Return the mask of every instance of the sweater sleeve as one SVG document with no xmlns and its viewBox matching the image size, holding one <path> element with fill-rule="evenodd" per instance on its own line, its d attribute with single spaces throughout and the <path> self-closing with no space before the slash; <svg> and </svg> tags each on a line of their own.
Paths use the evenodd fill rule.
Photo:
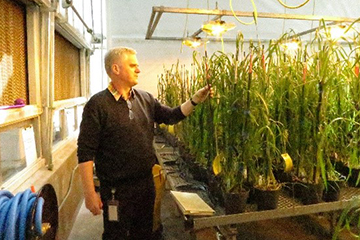
<svg viewBox="0 0 360 240">
<path fill-rule="evenodd" d="M 186 117 L 181 111 L 180 105 L 174 108 L 171 108 L 167 106 L 162 104 L 156 99 L 155 100 L 155 121 L 160 124 L 160 123 L 171 124 L 175 124 L 182 120 L 186 118 Z"/>
<path fill-rule="evenodd" d="M 94 160 L 99 144 L 100 138 L 101 124 L 100 115 L 101 115 L 98 104 L 94 99 L 90 99 L 85 106 L 84 109 L 80 126 L 80 130 L 78 140 L 78 151 L 77 149 L 78 162 L 80 163 L 92 160 Z"/>
</svg>

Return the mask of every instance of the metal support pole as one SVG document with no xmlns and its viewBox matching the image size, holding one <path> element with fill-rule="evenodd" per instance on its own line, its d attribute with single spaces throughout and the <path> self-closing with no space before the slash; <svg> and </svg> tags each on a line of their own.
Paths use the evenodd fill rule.
<svg viewBox="0 0 360 240">
<path fill-rule="evenodd" d="M 147 33 L 145 39 L 151 39 L 157 25 L 163 13 L 191 14 L 206 15 L 215 15 L 220 17 L 223 16 L 233 16 L 232 11 L 226 10 L 217 10 L 219 9 L 211 10 L 205 9 L 183 8 L 176 8 L 160 6 L 154 6 L 152 9 L 152 14 L 149 23 Z M 283 19 L 300 20 L 315 21 L 319 21 L 323 19 L 326 22 L 330 21 L 338 23 L 339 22 L 352 22 L 356 20 L 355 18 L 338 17 L 330 16 L 301 15 L 297 14 L 268 13 L 259 12 L 257 16 L 259 18 Z M 249 17 L 253 18 L 253 12 L 234 11 L 235 15 L 238 17 Z M 202 32 L 199 30 L 191 36 L 196 36 Z M 154 18 L 157 14 L 156 19 Z"/>
</svg>

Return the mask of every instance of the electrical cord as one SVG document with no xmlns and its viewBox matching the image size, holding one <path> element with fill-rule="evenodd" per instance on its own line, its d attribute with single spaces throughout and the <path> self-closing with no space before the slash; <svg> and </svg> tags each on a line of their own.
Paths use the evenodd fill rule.
<svg viewBox="0 0 360 240">
<path fill-rule="evenodd" d="M 231 11 L 236 20 L 242 24 L 246 25 L 257 24 L 257 18 L 258 14 L 257 13 L 257 9 L 255 4 L 253 0 L 251 0 L 254 11 L 253 14 L 254 20 L 252 22 L 248 23 L 245 22 L 239 19 L 236 15 L 233 9 L 232 2 L 232 0 L 229 0 L 229 3 Z"/>
<path fill-rule="evenodd" d="M 305 2 L 303 2 L 303 3 L 296 6 L 290 6 L 286 4 L 281 0 L 277 0 L 280 4 L 286 8 L 292 9 L 296 9 L 301 7 L 308 3 L 310 0 L 305 0 Z"/>
<path fill-rule="evenodd" d="M 312 12 L 313 17 L 315 14 L 315 12 L 316 0 L 313 1 Z M 311 24 L 310 29 L 314 29 L 313 28 L 314 21 L 311 21 Z M 309 37 L 309 41 L 311 41 L 312 37 L 312 32 L 310 32 Z"/>
<path fill-rule="evenodd" d="M 14 239 L 25 240 L 27 232 L 36 236 L 43 236 L 42 227 L 42 211 L 44 203 L 44 198 L 35 196 L 37 195 L 28 189 L 23 192 L 18 193 L 14 196 L 13 194 L 6 190 L 0 190 L 0 240 L 12 240 Z M 36 228 L 33 229 L 33 223 Z"/>
<path fill-rule="evenodd" d="M 183 38 L 184 40 L 187 32 L 188 24 L 188 14 L 186 14 L 185 21 L 185 23 L 183 35 Z M 183 43 L 182 41 L 180 49 L 180 53 L 184 52 L 183 51 Z M 187 0 L 187 4 L 186 7 L 189 8 L 189 0 Z"/>
<path fill-rule="evenodd" d="M 63 199 L 60 205 L 59 206 L 59 210 L 62 209 L 63 206 L 65 202 L 69 196 L 71 191 L 74 177 L 75 173 L 78 168 L 78 165 L 77 165 L 73 168 L 71 176 L 69 183 L 68 189 L 66 194 Z"/>
</svg>

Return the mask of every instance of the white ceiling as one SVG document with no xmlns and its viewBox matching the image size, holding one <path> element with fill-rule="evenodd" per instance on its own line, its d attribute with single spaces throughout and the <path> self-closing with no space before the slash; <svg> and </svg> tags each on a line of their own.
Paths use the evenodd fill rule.
<svg viewBox="0 0 360 240">
<path fill-rule="evenodd" d="M 162 6 L 176 8 L 193 8 L 214 10 L 218 4 L 218 10 L 230 10 L 230 2 L 227 0 L 214 1 L 212 0 L 204 1 L 177 0 L 179 1 L 157 0 L 136 1 L 134 0 L 107 0 L 108 28 L 108 37 L 114 39 L 145 39 L 146 34 L 153 6 Z M 310 15 L 355 18 L 360 17 L 360 0 L 311 0 L 304 6 L 298 9 L 286 9 L 276 0 L 254 0 L 258 13 Z M 253 24 L 249 25 L 240 24 L 233 16 L 223 16 L 222 20 L 236 23 L 237 27 L 224 35 L 224 39 L 234 39 L 238 31 L 242 31 L 245 39 L 264 40 L 279 38 L 283 33 L 292 29 L 298 33 L 319 26 L 319 21 L 274 19 L 264 18 L 259 18 L 257 26 Z M 164 13 L 161 18 L 152 37 L 179 38 L 192 34 L 201 28 L 202 23 L 213 18 L 214 16 L 187 14 Z M 234 11 L 250 12 L 254 11 L 250 0 L 232 0 L 232 3 Z M 290 5 L 300 5 L 304 0 L 282 0 Z M 251 22 L 252 18 L 239 18 L 246 22 Z M 308 35 L 302 38 L 307 41 L 310 36 Z M 205 37 L 203 33 L 198 36 Z"/>
<path fill-rule="evenodd" d="M 156 96 L 158 76 L 166 69 L 172 68 L 174 64 L 178 63 L 187 68 L 192 65 L 193 49 L 183 46 L 180 41 L 145 40 L 147 30 L 153 6 L 160 6 L 176 8 L 193 8 L 214 10 L 216 6 L 216 1 L 212 0 L 205 1 L 175 0 L 106 0 L 107 29 L 106 34 L 108 47 L 121 46 L 128 46 L 137 50 L 141 70 L 138 87 L 147 91 Z M 259 13 L 285 14 L 321 15 L 354 18 L 360 16 L 360 0 L 310 0 L 308 4 L 298 10 L 285 9 L 275 0 L 254 0 Z M 267 19 L 262 18 L 258 20 L 258 25 L 243 25 L 237 22 L 233 16 L 221 18 L 223 20 L 236 23 L 237 27 L 224 35 L 224 38 L 234 41 L 238 31 L 242 31 L 245 39 L 260 40 L 261 44 L 267 39 L 276 39 L 291 28 L 299 32 L 318 26 L 318 22 L 313 23 L 309 21 L 297 20 Z M 152 37 L 179 38 L 192 34 L 201 28 L 202 23 L 216 16 L 196 15 L 188 15 L 187 25 L 185 14 L 164 13 L 161 18 Z M 223 45 L 219 42 L 210 41 L 205 47 L 209 55 L 220 50 L 229 53 L 236 51 L 234 42 L 225 42 Z M 251 0 L 232 0 L 234 11 L 253 12 Z M 230 11 L 229 0 L 219 0 L 217 9 Z M 305 0 L 282 0 L 292 5 L 298 5 Z M 204 47 L 195 50 L 200 54 L 204 54 Z M 302 36 L 302 40 L 309 40 L 310 35 Z M 252 18 L 240 18 L 244 21 L 250 22 Z M 204 37 L 203 33 L 199 36 Z"/>
</svg>

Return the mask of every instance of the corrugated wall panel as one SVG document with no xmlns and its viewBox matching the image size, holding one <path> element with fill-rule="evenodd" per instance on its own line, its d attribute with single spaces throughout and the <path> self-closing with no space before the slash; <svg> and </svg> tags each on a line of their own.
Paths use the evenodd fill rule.
<svg viewBox="0 0 360 240">
<path fill-rule="evenodd" d="M 55 79 L 54 83 L 55 91 L 55 101 L 73 98 L 81 96 L 80 87 L 80 50 L 67 40 L 58 33 L 55 33 Z"/>
<path fill-rule="evenodd" d="M 19 4 L 15 1 L 5 0 L 0 0 L 0 105 L 12 105 L 17 98 L 21 98 L 28 102 L 27 60 L 26 29 L 26 10 L 24 5 Z"/>
</svg>

